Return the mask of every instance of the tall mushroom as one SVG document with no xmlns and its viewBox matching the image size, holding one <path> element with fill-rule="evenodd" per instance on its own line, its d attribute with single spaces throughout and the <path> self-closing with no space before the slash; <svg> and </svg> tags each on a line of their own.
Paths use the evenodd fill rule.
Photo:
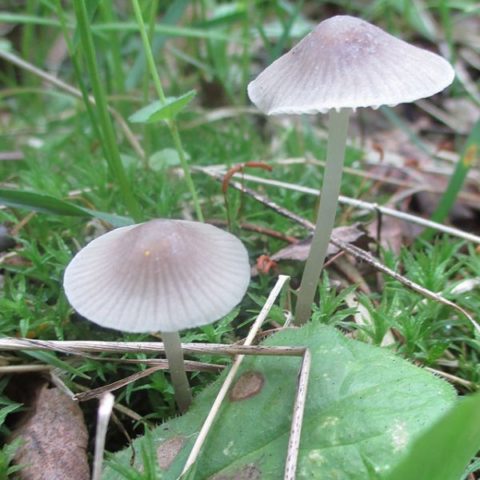
<svg viewBox="0 0 480 480">
<path fill-rule="evenodd" d="M 430 96 L 446 88 L 454 80 L 454 70 L 446 60 L 433 53 L 409 44 L 360 19 L 349 16 L 336 16 L 322 22 L 290 51 L 275 61 L 247 86 L 249 97 L 258 108 L 269 115 L 329 113 L 327 156 L 316 227 L 298 294 L 295 316 L 296 324 L 303 324 L 308 320 L 334 222 L 341 178 L 350 112 L 360 107 L 392 106 Z"/>
<path fill-rule="evenodd" d="M 84 317 L 104 327 L 127 332 L 140 332 L 161 331 L 177 403 L 181 411 L 186 411 L 191 401 L 191 394 L 183 363 L 183 358 L 178 331 L 211 323 L 230 312 L 241 300 L 247 288 L 250 277 L 248 254 L 241 241 L 231 234 L 209 224 L 179 220 L 165 220 L 157 219 L 145 223 L 116 229 L 94 240 L 76 254 L 66 269 L 64 277 L 64 290 L 71 305 Z"/>
</svg>

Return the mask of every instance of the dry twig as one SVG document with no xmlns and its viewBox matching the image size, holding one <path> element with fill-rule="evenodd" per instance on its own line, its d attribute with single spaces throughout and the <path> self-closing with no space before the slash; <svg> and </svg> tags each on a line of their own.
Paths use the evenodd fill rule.
<svg viewBox="0 0 480 480">
<path fill-rule="evenodd" d="M 480 237 L 470 233 L 429 220 L 388 207 L 365 201 L 343 196 L 339 196 L 339 203 L 374 212 L 378 211 L 385 215 L 393 217 L 428 228 L 431 228 L 450 235 L 478 244 L 480 244 Z M 244 180 L 260 184 L 272 186 L 300 192 L 312 195 L 319 196 L 320 194 L 319 190 L 290 183 L 255 176 L 242 173 L 241 178 Z M 195 167 L 195 169 L 215 178 L 222 177 L 223 169 L 208 167 Z M 246 194 L 249 189 L 245 189 Z M 249 196 L 252 191 L 250 190 Z"/>
</svg>

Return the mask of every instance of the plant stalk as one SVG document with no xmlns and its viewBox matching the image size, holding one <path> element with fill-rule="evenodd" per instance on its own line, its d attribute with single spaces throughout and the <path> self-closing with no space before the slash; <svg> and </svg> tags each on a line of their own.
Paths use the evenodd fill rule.
<svg viewBox="0 0 480 480">
<path fill-rule="evenodd" d="M 175 119 L 166 120 L 166 122 L 173 140 L 185 177 L 185 179 L 193 201 L 197 219 L 202 222 L 205 220 L 200 206 L 200 202 L 191 175 L 190 168 L 187 161 Z M 138 0 L 132 0 L 132 3 L 142 40 L 148 67 L 159 99 L 162 103 L 166 103 L 166 97 L 156 67 L 146 28 Z"/>
<path fill-rule="evenodd" d="M 179 410 L 183 413 L 187 411 L 192 401 L 192 395 L 184 365 L 184 358 L 180 338 L 178 332 L 162 332 L 161 335 L 163 340 L 165 352 L 168 361 L 171 378 L 175 393 L 175 397 Z"/>
<path fill-rule="evenodd" d="M 142 215 L 137 201 L 132 191 L 129 180 L 122 163 L 113 126 L 109 112 L 104 88 L 100 78 L 96 62 L 95 50 L 85 2 L 79 0 L 75 0 L 73 3 L 81 46 L 83 51 L 92 87 L 100 128 L 102 135 L 101 141 L 105 143 L 108 154 L 107 159 L 112 173 L 117 182 L 128 210 L 132 217 L 138 221 Z"/>
<path fill-rule="evenodd" d="M 327 156 L 321 192 L 320 203 L 315 230 L 309 254 L 305 266 L 298 294 L 295 315 L 295 325 L 303 325 L 309 319 L 314 298 L 334 224 L 341 182 L 348 128 L 350 109 L 343 109 L 339 111 L 331 110 L 329 113 L 328 134 Z"/>
</svg>

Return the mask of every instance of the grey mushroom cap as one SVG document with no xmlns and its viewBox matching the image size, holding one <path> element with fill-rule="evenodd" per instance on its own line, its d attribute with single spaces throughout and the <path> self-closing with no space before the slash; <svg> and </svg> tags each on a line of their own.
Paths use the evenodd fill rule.
<svg viewBox="0 0 480 480">
<path fill-rule="evenodd" d="M 439 92 L 452 83 L 455 74 L 451 65 L 439 55 L 414 46 L 387 33 L 366 21 L 350 16 L 336 16 L 322 22 L 290 51 L 275 61 L 247 86 L 250 100 L 266 114 L 293 114 L 325 112 L 331 109 L 370 107 L 376 108 L 382 105 L 392 106 L 427 97 Z"/>
<path fill-rule="evenodd" d="M 80 250 L 67 267 L 64 277 L 64 290 L 71 305 L 84 317 L 101 326 L 128 332 L 175 331 L 211 323 L 229 313 L 243 298 L 250 280 L 250 269 L 247 252 L 241 241 L 231 234 L 209 224 L 180 220 L 162 220 L 158 219 L 141 224 L 119 228 L 99 237 Z"/>
</svg>

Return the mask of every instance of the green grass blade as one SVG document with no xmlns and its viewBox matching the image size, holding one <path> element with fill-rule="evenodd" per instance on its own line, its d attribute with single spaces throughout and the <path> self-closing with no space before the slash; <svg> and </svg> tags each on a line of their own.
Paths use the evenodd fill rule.
<svg viewBox="0 0 480 480">
<path fill-rule="evenodd" d="M 24 354 L 46 364 L 51 365 L 62 370 L 87 380 L 91 380 L 91 378 L 86 374 L 82 372 L 68 363 L 58 358 L 53 352 L 39 351 L 26 351 Z"/>
<path fill-rule="evenodd" d="M 117 94 L 125 92 L 125 76 L 123 71 L 122 58 L 121 44 L 118 31 L 109 31 L 109 40 L 110 47 L 108 51 L 111 60 L 112 76 L 112 83 Z M 114 22 L 116 13 L 113 7 L 113 2 L 100 2 L 100 8 L 103 16 L 107 22 Z"/>
<path fill-rule="evenodd" d="M 242 42 L 240 39 L 236 39 L 232 36 L 211 30 L 188 27 L 181 27 L 172 25 L 158 24 L 155 27 L 155 33 L 161 34 L 167 37 L 178 37 L 200 39 L 207 39 Z M 0 12 L 0 22 L 8 24 L 21 24 L 25 25 L 30 24 L 42 26 L 59 27 L 60 25 L 58 21 L 54 19 L 7 12 Z M 91 26 L 91 31 L 95 33 L 99 33 L 115 31 L 126 32 L 134 32 L 138 31 L 138 25 L 133 22 L 115 22 L 111 23 L 99 23 Z M 69 28 L 73 29 L 75 27 L 70 23 Z"/>
<path fill-rule="evenodd" d="M 480 118 L 474 126 L 467 140 L 460 159 L 457 164 L 453 173 L 450 178 L 449 183 L 445 191 L 441 197 L 437 207 L 433 214 L 431 219 L 436 222 L 441 223 L 445 220 L 455 203 L 460 192 L 461 191 L 470 168 L 478 162 L 480 151 Z M 424 240 L 429 240 L 435 232 L 431 229 L 427 229 L 421 236 Z"/>
<path fill-rule="evenodd" d="M 59 215 L 80 216 L 86 216 L 82 208 L 65 201 L 61 200 L 49 195 L 26 191 L 7 189 L 0 189 L 0 203 L 10 207 L 19 208 L 27 208 L 34 211 Z"/>
<path fill-rule="evenodd" d="M 15 208 L 25 208 L 29 210 L 50 214 L 71 216 L 88 217 L 94 217 L 106 221 L 116 227 L 133 224 L 133 220 L 129 217 L 119 216 L 82 207 L 46 194 L 42 194 L 23 190 L 0 189 L 0 203 L 7 206 Z"/>
<path fill-rule="evenodd" d="M 107 159 L 108 155 L 102 133 L 99 128 L 97 117 L 94 108 L 89 100 L 89 92 L 88 92 L 83 78 L 80 59 L 80 55 L 78 47 L 78 34 L 77 30 L 71 40 L 68 30 L 66 17 L 62 8 L 61 0 L 56 0 L 55 6 L 57 15 L 60 20 L 60 24 L 67 47 L 71 57 L 72 65 L 74 70 L 78 85 L 82 94 L 83 102 L 90 120 L 91 125 L 95 135 L 99 139 L 103 154 Z M 91 5 L 95 5 L 97 2 L 91 2 Z M 92 8 L 90 3 L 88 8 Z"/>
<path fill-rule="evenodd" d="M 205 30 L 189 27 L 183 27 L 161 24 L 157 24 L 155 27 L 155 33 L 161 34 L 165 36 L 202 39 L 207 39 L 227 41 L 235 41 L 241 44 L 241 40 L 225 34 L 211 30 Z M 104 32 L 114 30 L 129 32 L 133 32 L 138 31 L 138 27 L 135 23 L 127 22 L 117 22 L 119 23 L 98 24 L 91 28 L 95 32 Z"/>
<path fill-rule="evenodd" d="M 96 108 L 99 118 L 99 125 L 105 144 L 105 148 L 108 153 L 107 159 L 114 178 L 117 182 L 128 210 L 134 219 L 137 221 L 141 218 L 141 212 L 137 201 L 133 194 L 129 181 L 121 161 L 111 117 L 108 111 L 106 96 L 99 74 L 96 62 L 95 49 L 92 36 L 85 2 L 77 0 L 73 3 L 78 24 L 78 29 L 80 41 L 86 62 L 89 75 L 96 104 Z"/>
<path fill-rule="evenodd" d="M 0 425 L 4 425 L 6 417 L 11 413 L 18 410 L 22 407 L 22 405 L 18 403 L 15 403 L 8 405 L 0 409 Z"/>
<path fill-rule="evenodd" d="M 8 12 L 0 12 L 0 22 L 8 24 L 12 24 L 33 25 L 43 26 L 58 27 L 60 22 L 50 18 L 45 18 L 38 16 L 12 13 Z"/>
</svg>

